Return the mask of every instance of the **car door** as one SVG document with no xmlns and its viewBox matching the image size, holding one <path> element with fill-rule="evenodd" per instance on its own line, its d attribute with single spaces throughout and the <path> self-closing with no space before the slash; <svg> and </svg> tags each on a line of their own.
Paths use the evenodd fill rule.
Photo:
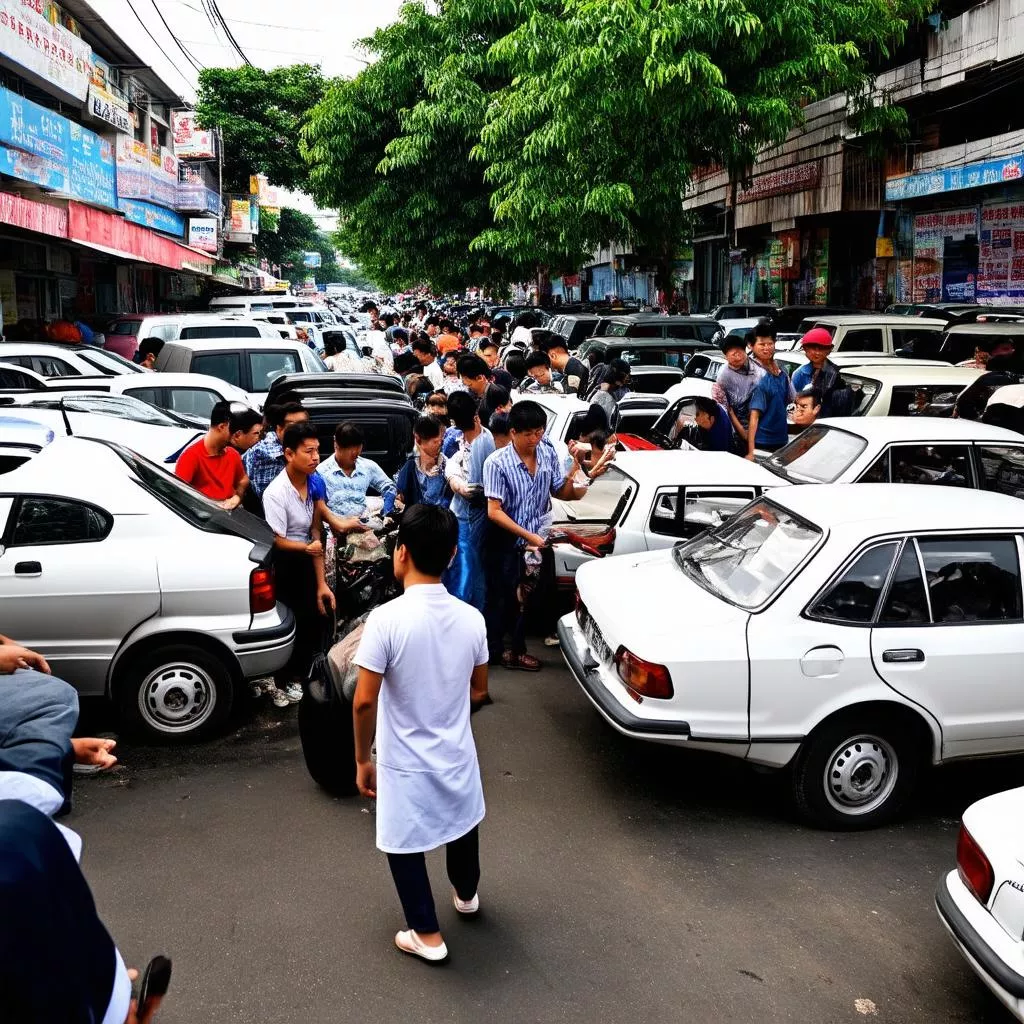
<svg viewBox="0 0 1024 1024">
<path fill-rule="evenodd" d="M 753 486 L 732 487 L 710 486 L 681 486 L 661 488 L 656 492 L 645 529 L 645 547 L 649 550 L 671 547 L 682 539 L 689 539 L 706 529 L 718 526 L 759 495 L 761 489 Z"/>
<path fill-rule="evenodd" d="M 767 739 L 799 739 L 829 714 L 867 694 L 866 700 L 877 694 L 877 678 L 872 670 L 871 623 L 900 543 L 896 540 L 882 540 L 870 543 L 857 552 L 810 599 L 799 583 L 786 589 L 766 611 L 750 617 L 747 635 L 751 677 L 750 706 L 750 730 L 752 742 Z"/>
<path fill-rule="evenodd" d="M 871 636 L 872 659 L 876 672 L 891 688 L 932 713 L 941 726 L 943 758 L 1015 751 L 1024 743 L 1024 689 L 1020 685 L 1020 655 L 1024 647 L 1024 607 L 1021 578 L 1021 539 L 1011 534 L 963 534 L 911 536 L 904 546 L 886 598 Z"/>
<path fill-rule="evenodd" d="M 851 328 L 844 332 L 836 346 L 836 351 L 885 353 L 886 349 L 886 342 L 885 329 L 879 326 L 875 327 Z"/>
<path fill-rule="evenodd" d="M 155 553 L 145 542 L 132 536 L 132 524 L 118 519 L 97 505 L 61 497 L 28 494 L 0 496 L 0 515 L 7 511 L 0 549 L 0 618 L 4 633 L 45 656 L 55 674 L 69 681 L 83 694 L 103 694 L 109 665 L 124 636 L 140 622 L 159 611 L 159 588 Z"/>
</svg>

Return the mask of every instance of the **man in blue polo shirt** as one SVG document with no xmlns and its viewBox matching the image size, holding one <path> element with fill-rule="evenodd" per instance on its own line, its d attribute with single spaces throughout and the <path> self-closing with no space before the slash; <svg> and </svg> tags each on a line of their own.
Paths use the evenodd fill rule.
<svg viewBox="0 0 1024 1024">
<path fill-rule="evenodd" d="M 576 500 L 584 496 L 586 489 L 576 487 L 572 481 L 579 469 L 578 455 L 574 457 L 567 473 L 552 444 L 542 444 L 547 422 L 544 410 L 538 403 L 525 400 L 514 404 L 509 415 L 511 443 L 491 454 L 484 463 L 483 472 L 488 517 L 491 527 L 485 547 L 486 613 L 490 660 L 511 669 L 539 671 L 541 665 L 538 659 L 526 653 L 525 632 L 521 605 L 517 592 L 523 573 L 523 555 L 529 549 L 538 551 L 546 546 L 547 540 L 541 532 L 552 498 Z M 503 647 L 506 631 L 512 636 L 509 648 Z"/>
<path fill-rule="evenodd" d="M 765 451 L 774 452 L 788 442 L 788 430 L 787 407 L 795 398 L 795 390 L 788 376 L 775 361 L 775 329 L 766 324 L 759 324 L 756 329 L 753 351 L 754 358 L 765 372 L 757 383 L 751 396 L 747 459 L 754 461 L 755 448 Z"/>
<path fill-rule="evenodd" d="M 701 445 L 703 451 L 733 451 L 733 431 L 727 410 L 713 399 L 705 396 L 699 396 L 694 399 L 695 405 L 695 422 L 701 432 Z"/>
</svg>

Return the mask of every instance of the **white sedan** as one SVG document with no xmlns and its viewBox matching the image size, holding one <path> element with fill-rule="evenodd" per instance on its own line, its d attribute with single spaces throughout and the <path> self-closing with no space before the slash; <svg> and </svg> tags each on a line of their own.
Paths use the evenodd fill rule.
<svg viewBox="0 0 1024 1024">
<path fill-rule="evenodd" d="M 205 429 L 209 424 L 213 406 L 220 401 L 239 403 L 258 410 L 261 406 L 243 390 L 219 378 L 199 373 L 178 373 L 168 372 L 111 378 L 103 384 L 102 391 L 129 396 L 186 419 L 190 423 Z"/>
<path fill-rule="evenodd" d="M 613 728 L 630 737 L 727 753 L 767 767 L 788 768 L 793 796 L 803 815 L 824 828 L 866 828 L 891 819 L 907 804 L 923 767 L 961 758 L 1024 752 L 1024 692 L 1019 684 L 1020 651 L 1024 649 L 1024 597 L 1021 568 L 1024 534 L 1019 499 L 992 493 L 949 488 L 938 502 L 933 488 L 883 484 L 779 488 L 754 501 L 723 525 L 671 550 L 590 562 L 577 572 L 578 610 L 559 621 L 562 652 L 588 698 Z"/>
<path fill-rule="evenodd" d="M 1024 823 L 1024 787 L 983 798 L 967 808 L 963 816 L 956 849 L 957 868 L 940 881 L 935 901 L 940 919 L 972 970 L 1019 1021 L 1024 1021 Z"/>
</svg>

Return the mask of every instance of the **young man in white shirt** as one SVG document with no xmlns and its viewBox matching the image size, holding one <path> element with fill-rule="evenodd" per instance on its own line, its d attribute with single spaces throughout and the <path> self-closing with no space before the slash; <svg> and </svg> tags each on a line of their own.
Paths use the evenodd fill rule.
<svg viewBox="0 0 1024 1024">
<path fill-rule="evenodd" d="M 479 767 L 470 722 L 470 712 L 488 702 L 486 630 L 481 612 L 447 593 L 440 578 L 456 552 L 458 532 L 455 516 L 446 508 L 421 504 L 408 508 L 400 526 L 394 558 L 395 578 L 404 585 L 404 595 L 373 610 L 367 619 L 355 660 L 359 673 L 353 702 L 357 783 L 361 795 L 377 799 L 376 829 L 377 847 L 386 853 L 408 926 L 394 936 L 398 949 L 434 963 L 448 955 L 438 924 L 424 853 L 444 844 L 455 909 L 462 915 L 478 912 L 479 857 L 478 828 L 485 811 Z M 371 759 L 371 747 L 376 736 L 376 764 Z"/>
</svg>

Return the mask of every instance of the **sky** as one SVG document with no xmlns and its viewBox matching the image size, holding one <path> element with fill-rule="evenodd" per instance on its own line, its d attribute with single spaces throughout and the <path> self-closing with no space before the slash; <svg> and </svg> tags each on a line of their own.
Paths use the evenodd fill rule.
<svg viewBox="0 0 1024 1024">
<path fill-rule="evenodd" d="M 239 45 L 253 64 L 267 69 L 291 63 L 318 63 L 327 75 L 354 75 L 362 65 L 354 42 L 395 19 L 402 0 L 217 0 L 217 4 Z M 122 38 L 186 101 L 194 100 L 197 71 L 172 37 L 172 33 L 199 65 L 210 67 L 237 66 L 242 62 L 219 30 L 215 30 L 204 10 L 204 0 L 87 0 L 94 10 L 121 33 Z"/>
</svg>

